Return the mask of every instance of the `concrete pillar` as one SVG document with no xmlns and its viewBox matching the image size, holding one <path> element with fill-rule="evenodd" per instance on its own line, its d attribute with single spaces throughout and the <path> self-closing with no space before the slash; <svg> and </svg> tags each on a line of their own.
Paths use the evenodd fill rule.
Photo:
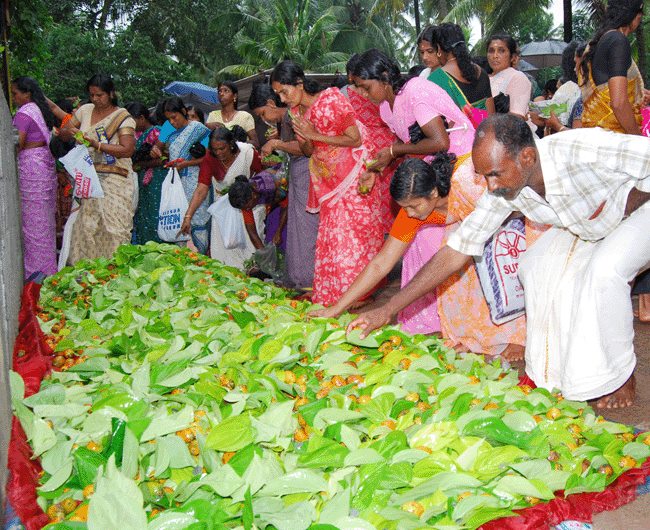
<svg viewBox="0 0 650 530">
<path fill-rule="evenodd" d="M 15 149 L 15 137 L 8 106 L 3 93 L 0 92 L 0 309 L 0 499 L 2 511 L 0 521 L 4 519 L 5 493 L 5 486 L 7 478 L 7 452 L 10 435 L 11 415 L 9 381 L 8 372 L 12 365 L 12 353 L 18 325 L 17 321 L 23 282 L 22 242 L 20 208 L 20 199 Z"/>
</svg>

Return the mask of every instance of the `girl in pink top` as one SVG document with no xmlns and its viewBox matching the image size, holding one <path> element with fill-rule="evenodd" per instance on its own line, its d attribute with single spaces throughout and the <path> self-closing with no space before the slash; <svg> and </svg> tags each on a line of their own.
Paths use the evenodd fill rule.
<svg viewBox="0 0 650 530">
<path fill-rule="evenodd" d="M 375 167 L 383 168 L 394 159 L 402 156 L 417 155 L 421 157 L 431 157 L 434 153 L 447 150 L 459 156 L 471 151 L 474 134 L 474 129 L 470 121 L 443 89 L 428 80 L 417 77 L 409 79 L 402 77 L 397 64 L 379 50 L 373 49 L 362 53 L 353 68 L 352 79 L 360 93 L 379 105 L 381 118 L 397 136 L 399 141 L 378 153 Z"/>
</svg>

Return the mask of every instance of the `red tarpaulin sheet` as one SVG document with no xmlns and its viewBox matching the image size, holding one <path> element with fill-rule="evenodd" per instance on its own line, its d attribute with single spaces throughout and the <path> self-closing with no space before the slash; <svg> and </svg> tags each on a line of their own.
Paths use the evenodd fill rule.
<svg viewBox="0 0 650 530">
<path fill-rule="evenodd" d="M 482 526 L 482 530 L 530 530 L 545 529 L 566 520 L 590 522 L 595 513 L 615 509 L 634 500 L 637 496 L 637 487 L 645 482 L 650 473 L 650 458 L 639 468 L 632 469 L 623 474 L 603 492 L 575 494 L 565 498 L 560 495 L 548 503 L 541 504 L 517 511 L 518 516 L 491 521 Z M 36 318 L 40 284 L 28 283 L 23 290 L 21 310 L 19 316 L 19 331 L 13 354 L 13 369 L 24 378 L 26 397 L 38 392 L 42 379 L 51 370 L 51 351 L 45 342 L 45 338 Z M 7 487 L 8 498 L 17 515 L 28 530 L 38 530 L 48 523 L 48 518 L 36 502 L 36 489 L 41 468 L 39 462 L 31 459 L 32 453 L 23 430 L 16 418 L 13 418 L 8 463 L 10 477 Z M 535 385 L 527 376 L 520 379 L 520 384 Z"/>
</svg>

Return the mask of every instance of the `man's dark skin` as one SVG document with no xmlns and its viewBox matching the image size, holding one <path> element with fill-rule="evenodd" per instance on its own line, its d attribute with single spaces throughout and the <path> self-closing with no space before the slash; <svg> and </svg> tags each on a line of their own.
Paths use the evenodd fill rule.
<svg viewBox="0 0 650 530">
<path fill-rule="evenodd" d="M 544 198 L 545 190 L 541 164 L 538 149 L 533 146 L 525 147 L 513 158 L 502 144 L 496 140 L 491 130 L 479 133 L 472 152 L 472 157 L 476 173 L 485 176 L 489 193 L 512 200 L 527 186 Z M 460 270 L 472 258 L 444 245 L 422 268 L 405 287 L 392 297 L 383 306 L 361 314 L 348 325 L 348 331 L 354 328 L 361 328 L 363 338 L 373 330 L 390 323 L 399 311 L 434 289 L 452 274 Z M 598 408 L 620 408 L 631 405 L 634 398 L 634 375 L 615 392 L 598 400 L 597 404 Z M 642 192 L 635 188 L 629 193 L 624 214 L 628 215 L 650 200 L 650 193 Z"/>
</svg>

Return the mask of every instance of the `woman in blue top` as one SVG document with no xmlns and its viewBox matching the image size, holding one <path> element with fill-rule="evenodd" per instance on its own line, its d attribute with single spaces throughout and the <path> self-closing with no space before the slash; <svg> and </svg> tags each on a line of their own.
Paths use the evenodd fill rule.
<svg viewBox="0 0 650 530">
<path fill-rule="evenodd" d="M 175 130 L 166 141 L 169 151 L 169 165 L 178 169 L 187 198 L 189 204 L 198 184 L 199 169 L 203 156 L 193 158 L 193 146 L 209 135 L 210 131 L 206 126 L 197 121 L 190 120 L 187 109 L 180 97 L 173 97 L 166 100 L 163 104 L 163 113 Z M 206 197 L 194 214 L 191 220 L 191 232 L 192 242 L 198 251 L 203 254 L 208 254 L 210 237 L 209 231 L 210 225 L 210 215 L 207 210 L 210 203 L 210 197 Z M 157 145 L 152 150 L 152 156 L 157 157 L 163 156 Z"/>
</svg>

